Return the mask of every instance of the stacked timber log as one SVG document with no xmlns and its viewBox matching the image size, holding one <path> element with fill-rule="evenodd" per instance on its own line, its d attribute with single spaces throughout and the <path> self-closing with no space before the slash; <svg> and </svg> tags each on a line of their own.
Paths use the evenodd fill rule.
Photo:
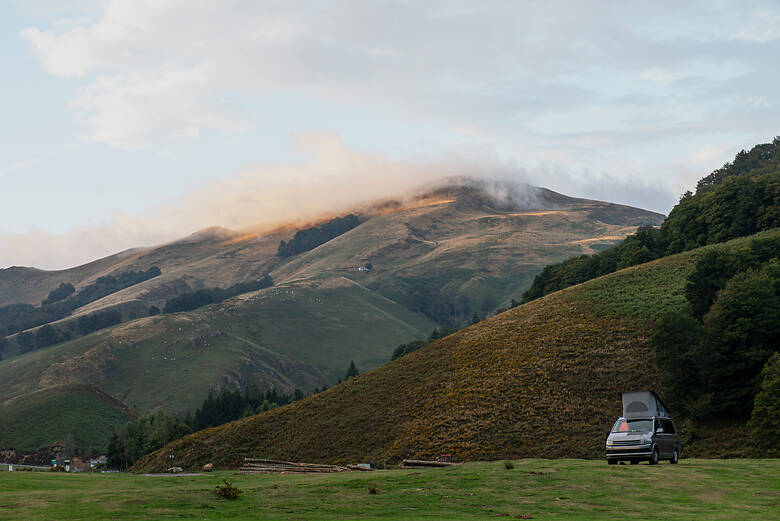
<svg viewBox="0 0 780 521">
<path fill-rule="evenodd" d="M 301 463 L 257 458 L 245 458 L 243 466 L 239 469 L 241 474 L 258 474 L 281 473 L 326 473 L 365 470 L 371 470 L 354 465 L 350 465 L 344 466 L 323 464 Z"/>
<path fill-rule="evenodd" d="M 403 460 L 399 466 L 399 468 L 404 469 L 419 469 L 434 468 L 447 467 L 456 465 L 455 463 L 449 462 L 436 461 L 418 460 L 410 460 L 406 459 L 408 460 Z"/>
</svg>

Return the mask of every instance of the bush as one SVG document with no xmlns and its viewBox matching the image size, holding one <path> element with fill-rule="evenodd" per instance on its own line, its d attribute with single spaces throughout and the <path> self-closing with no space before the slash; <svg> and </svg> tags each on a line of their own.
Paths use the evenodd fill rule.
<svg viewBox="0 0 780 521">
<path fill-rule="evenodd" d="M 515 468 L 514 465 L 515 464 L 511 461 L 508 460 L 503 462 L 504 468 L 507 470 L 511 470 Z"/>
<path fill-rule="evenodd" d="M 760 386 L 760 374 L 766 362 L 776 351 L 780 343 L 780 263 L 773 261 L 760 270 L 751 270 L 738 274 L 727 283 L 704 318 L 704 334 L 697 354 L 704 388 L 715 394 L 718 405 L 725 412 L 744 417 L 749 416 L 749 407 Z"/>
<path fill-rule="evenodd" d="M 232 482 L 228 481 L 225 478 L 223 481 L 224 485 L 217 485 L 214 490 L 217 495 L 226 499 L 235 499 L 239 498 L 242 491 L 236 487 L 233 486 Z"/>
<path fill-rule="evenodd" d="M 780 457 L 780 353 L 775 353 L 767 362 L 762 371 L 761 376 L 762 381 L 760 390 L 755 397 L 754 406 L 749 424 L 752 443 L 760 452 L 763 457 Z"/>
</svg>

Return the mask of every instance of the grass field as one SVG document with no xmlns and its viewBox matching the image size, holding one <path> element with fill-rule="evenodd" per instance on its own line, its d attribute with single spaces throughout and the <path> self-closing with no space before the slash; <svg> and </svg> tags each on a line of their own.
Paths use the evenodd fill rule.
<svg viewBox="0 0 780 521">
<path fill-rule="evenodd" d="M 415 471 L 390 470 L 365 473 L 242 476 L 227 472 L 189 476 L 154 477 L 123 474 L 58 474 L 42 472 L 0 472 L 0 511 L 4 520 L 127 519 L 252 519 L 320 520 L 335 519 L 488 519 L 493 517 L 578 520 L 593 519 L 667 519 L 724 520 L 775 519 L 780 505 L 780 460 L 711 460 L 685 459 L 678 465 L 609 466 L 601 460 L 516 460 L 513 469 L 506 469 L 503 462 L 471 463 L 452 468 Z M 220 499 L 211 491 L 225 477 L 244 492 L 238 500 Z M 368 494 L 373 486 L 377 494 Z"/>
</svg>

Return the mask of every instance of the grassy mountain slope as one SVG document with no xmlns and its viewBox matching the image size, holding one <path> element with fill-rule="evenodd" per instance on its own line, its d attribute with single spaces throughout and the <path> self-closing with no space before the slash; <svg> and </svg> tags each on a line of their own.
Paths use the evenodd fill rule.
<svg viewBox="0 0 780 521">
<path fill-rule="evenodd" d="M 242 240 L 245 236 L 238 232 L 220 229 L 207 229 L 175 242 L 152 248 L 140 248 L 126 251 L 73 268 L 63 270 L 49 271 L 25 267 L 14 267 L 0 270 L 0 306 L 18 302 L 40 304 L 50 291 L 63 282 L 73 283 L 77 290 L 99 277 L 117 272 L 145 270 L 152 266 L 159 266 L 164 274 L 155 280 L 129 288 L 104 298 L 102 303 L 89 305 L 91 310 L 134 299 L 158 304 L 181 290 L 176 287 L 184 283 L 187 289 L 208 286 L 226 286 L 258 276 L 266 272 L 277 260 L 275 256 L 279 241 L 288 238 L 293 232 L 287 230 L 251 235 L 252 240 Z"/>
<path fill-rule="evenodd" d="M 31 393 L 10 401 L 0 404 L 0 438 L 4 447 L 25 451 L 32 451 L 55 444 L 76 445 L 87 450 L 99 451 L 105 446 L 108 436 L 109 427 L 122 425 L 133 418 L 133 413 L 120 402 L 94 386 L 90 385 L 60 385 Z M 62 436 L 53 435 L 63 425 L 69 426 Z"/>
<path fill-rule="evenodd" d="M 314 389 L 343 376 L 351 359 L 361 367 L 372 367 L 384 362 L 396 345 L 410 338 L 426 335 L 434 326 L 432 322 L 346 279 L 324 281 L 270 288 L 192 312 L 143 318 L 29 354 L 0 362 L 0 400 L 22 395 L 52 385 L 77 382 L 97 385 L 143 413 L 160 407 L 170 412 L 182 412 L 200 405 L 208 390 L 217 386 L 241 387 L 254 383 L 262 387 L 272 387 L 289 392 L 296 388 Z"/>
<path fill-rule="evenodd" d="M 567 197 L 547 191 L 539 192 L 549 199 L 536 202 L 544 208 L 523 209 L 496 201 L 480 190 L 469 187 L 453 187 L 435 191 L 411 204 L 372 217 L 355 229 L 311 251 L 298 256 L 279 266 L 271 274 L 275 280 L 287 281 L 334 275 L 345 276 L 402 303 L 409 288 L 418 283 L 434 286 L 452 300 L 466 298 L 474 309 L 484 312 L 519 295 L 538 271 L 549 262 L 582 253 L 590 253 L 608 245 L 613 245 L 635 229 L 638 224 L 660 224 L 662 216 L 631 207 Z M 374 268 L 368 273 L 356 271 L 356 267 L 370 262 Z"/>
<path fill-rule="evenodd" d="M 601 457 L 604 435 L 621 410 L 619 392 L 626 389 L 658 389 L 658 378 L 649 346 L 652 318 L 664 310 L 680 309 L 684 301 L 683 286 L 702 248 L 627 269 L 538 299 L 475 325 L 327 391 L 280 409 L 187 436 L 142 460 L 136 467 L 144 470 L 161 469 L 172 452 L 184 467 L 195 467 L 210 461 L 225 467 L 236 467 L 245 456 L 324 462 L 391 461 L 407 457 L 431 457 L 446 451 L 461 460 L 515 457 Z M 689 451 L 703 453 L 725 440 L 703 436 Z M 725 243 L 733 247 L 744 245 L 749 237 Z M 764 234 L 780 235 L 779 229 Z"/>
</svg>

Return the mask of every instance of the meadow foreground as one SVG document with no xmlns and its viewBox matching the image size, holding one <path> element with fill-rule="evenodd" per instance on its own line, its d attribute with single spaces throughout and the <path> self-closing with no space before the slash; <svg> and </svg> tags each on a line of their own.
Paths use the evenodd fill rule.
<svg viewBox="0 0 780 521">
<path fill-rule="evenodd" d="M 0 472 L 0 509 L 4 520 L 99 519 L 390 519 L 484 519 L 496 517 L 546 519 L 603 519 L 617 515 L 622 519 L 670 518 L 681 519 L 770 519 L 780 506 L 780 460 L 723 460 L 683 459 L 679 465 L 610 465 L 598 460 L 546 460 L 530 459 L 511 462 L 476 462 L 450 468 L 415 471 L 392 470 L 371 472 L 310 475 L 238 475 L 232 471 L 183 476 L 148 476 L 128 474 L 64 474 L 44 472 Z M 217 497 L 212 490 L 226 478 L 243 491 L 239 500 L 228 500 Z"/>
</svg>

